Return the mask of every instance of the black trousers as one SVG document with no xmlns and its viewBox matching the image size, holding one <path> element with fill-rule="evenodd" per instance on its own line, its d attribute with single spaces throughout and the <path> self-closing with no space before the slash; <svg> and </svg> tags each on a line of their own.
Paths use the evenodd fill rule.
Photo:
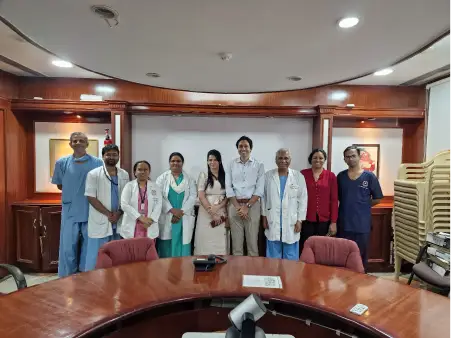
<svg viewBox="0 0 451 338">
<path fill-rule="evenodd" d="M 337 234 L 337 237 L 346 239 L 351 240 L 355 242 L 359 248 L 361 255 L 362 263 L 366 272 L 367 268 L 369 239 L 370 233 L 358 233 L 339 230 Z"/>
<path fill-rule="evenodd" d="M 329 226 L 331 222 L 330 221 L 326 222 L 311 222 L 306 220 L 302 222 L 302 225 L 300 237 L 299 248 L 300 256 L 302 253 L 302 249 L 303 251 L 304 244 L 307 239 L 312 236 L 326 236 L 329 231 Z"/>
</svg>

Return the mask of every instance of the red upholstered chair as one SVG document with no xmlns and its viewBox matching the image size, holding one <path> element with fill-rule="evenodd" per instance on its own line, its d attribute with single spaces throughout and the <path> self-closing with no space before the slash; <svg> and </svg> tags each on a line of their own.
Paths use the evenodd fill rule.
<svg viewBox="0 0 451 338">
<path fill-rule="evenodd" d="M 155 246 L 155 241 L 149 238 L 134 238 L 132 239 L 125 239 L 112 241 L 103 245 L 100 249 L 97 258 L 96 269 L 110 267 L 134 262 L 147 261 L 158 259 L 158 255 Z"/>
<path fill-rule="evenodd" d="M 313 264 L 342 267 L 352 270 L 356 272 L 364 273 L 364 269 L 361 258 L 360 251 L 356 243 L 350 240 L 324 236 L 311 236 L 305 243 L 300 259 L 303 262 Z"/>
</svg>

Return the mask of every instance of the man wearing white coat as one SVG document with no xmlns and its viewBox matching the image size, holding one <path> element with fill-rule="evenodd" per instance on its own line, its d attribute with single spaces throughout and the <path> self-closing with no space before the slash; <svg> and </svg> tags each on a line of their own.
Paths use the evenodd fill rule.
<svg viewBox="0 0 451 338">
<path fill-rule="evenodd" d="M 97 168 L 92 170 L 87 174 L 85 191 L 85 195 L 89 202 L 88 233 L 88 241 L 85 268 L 86 272 L 95 268 L 97 256 L 99 249 L 102 245 L 113 240 L 120 239 L 119 232 L 123 214 L 120 203 L 120 198 L 122 191 L 129 180 L 128 172 L 116 166 L 119 160 L 119 148 L 115 145 L 106 145 L 102 150 L 103 166 Z"/>
<path fill-rule="evenodd" d="M 266 256 L 272 258 L 280 258 L 292 260 L 299 260 L 299 243 L 302 221 L 305 220 L 307 208 L 307 190 L 305 180 L 301 173 L 289 168 L 291 161 L 291 156 L 288 149 L 279 149 L 276 154 L 275 160 L 278 168 L 268 171 L 265 175 L 265 180 L 264 197 L 262 200 L 262 211 L 263 225 L 265 229 L 265 234 L 267 238 Z"/>
</svg>

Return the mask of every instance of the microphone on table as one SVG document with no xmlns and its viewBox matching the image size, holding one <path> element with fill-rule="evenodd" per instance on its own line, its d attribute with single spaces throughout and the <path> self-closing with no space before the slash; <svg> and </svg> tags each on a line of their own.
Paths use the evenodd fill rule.
<svg viewBox="0 0 451 338">
<path fill-rule="evenodd" d="M 226 331 L 226 338 L 265 338 L 266 336 L 263 330 L 254 323 L 264 316 L 266 312 L 266 308 L 260 298 L 256 294 L 252 294 L 248 297 L 231 311 L 228 316 L 233 326 Z"/>
</svg>

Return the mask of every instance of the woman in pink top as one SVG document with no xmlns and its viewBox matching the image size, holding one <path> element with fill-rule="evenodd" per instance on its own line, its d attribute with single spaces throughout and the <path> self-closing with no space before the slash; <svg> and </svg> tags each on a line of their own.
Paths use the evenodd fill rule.
<svg viewBox="0 0 451 338">
<path fill-rule="evenodd" d="M 140 161 L 135 164 L 133 169 L 136 179 L 128 183 L 124 188 L 121 198 L 121 205 L 124 212 L 123 220 L 120 231 L 123 238 L 146 237 L 153 239 L 157 238 L 159 234 L 158 220 L 160 216 L 162 207 L 162 198 L 160 188 L 153 182 L 149 179 L 151 170 L 150 164 L 146 161 Z"/>
<path fill-rule="evenodd" d="M 147 237 L 147 229 L 150 225 L 147 219 L 148 209 L 147 188 L 147 182 L 149 178 L 150 172 L 150 165 L 145 161 L 143 161 L 137 165 L 136 171 L 138 172 L 137 179 L 139 189 L 137 198 L 138 200 L 138 211 L 142 216 L 137 219 L 135 228 L 134 237 Z M 141 175 L 138 173 L 142 173 Z"/>
</svg>

